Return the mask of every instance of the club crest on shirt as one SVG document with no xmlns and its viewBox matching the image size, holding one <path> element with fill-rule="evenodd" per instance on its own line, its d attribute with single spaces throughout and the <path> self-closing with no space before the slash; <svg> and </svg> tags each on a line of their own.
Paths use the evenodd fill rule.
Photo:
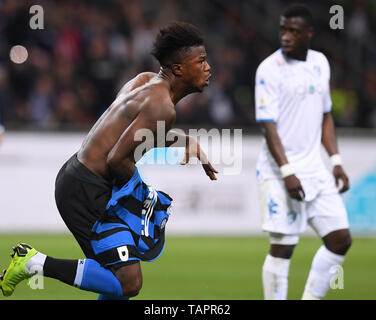
<svg viewBox="0 0 376 320">
<path fill-rule="evenodd" d="M 313 67 L 313 68 L 317 75 L 320 76 L 321 76 L 321 70 L 320 66 L 316 65 Z"/>
</svg>

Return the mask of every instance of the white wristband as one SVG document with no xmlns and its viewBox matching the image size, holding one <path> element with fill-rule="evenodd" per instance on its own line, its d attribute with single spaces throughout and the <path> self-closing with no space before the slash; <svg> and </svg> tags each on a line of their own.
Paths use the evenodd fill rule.
<svg viewBox="0 0 376 320">
<path fill-rule="evenodd" d="M 342 159 L 340 155 L 339 154 L 335 154 L 331 156 L 330 159 L 331 162 L 333 166 L 342 165 Z"/>
<path fill-rule="evenodd" d="M 288 163 L 286 164 L 285 164 L 280 167 L 280 171 L 282 176 L 282 178 L 284 178 L 291 175 L 294 175 L 294 172 L 292 166 Z"/>
</svg>

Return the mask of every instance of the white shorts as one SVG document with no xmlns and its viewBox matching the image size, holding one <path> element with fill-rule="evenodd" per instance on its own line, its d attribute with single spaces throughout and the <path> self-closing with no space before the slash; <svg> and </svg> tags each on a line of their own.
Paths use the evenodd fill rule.
<svg viewBox="0 0 376 320">
<path fill-rule="evenodd" d="M 267 179 L 258 181 L 259 193 L 259 200 L 262 217 L 262 229 L 271 233 L 283 235 L 297 236 L 305 231 L 308 223 L 321 238 L 333 231 L 343 229 L 349 228 L 347 213 L 342 198 L 335 185 L 334 177 L 329 174 L 319 178 L 300 179 L 304 191 L 306 196 L 304 201 L 298 201 L 291 198 L 288 194 L 282 179 Z"/>
</svg>

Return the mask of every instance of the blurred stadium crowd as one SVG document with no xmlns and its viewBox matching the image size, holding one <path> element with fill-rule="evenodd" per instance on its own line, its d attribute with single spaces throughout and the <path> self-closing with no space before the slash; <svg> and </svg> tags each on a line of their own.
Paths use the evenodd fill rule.
<svg viewBox="0 0 376 320">
<path fill-rule="evenodd" d="M 203 94 L 194 94 L 183 99 L 177 106 L 178 115 L 177 126 L 243 127 L 255 128 L 253 92 L 255 70 L 260 62 L 279 47 L 278 35 L 279 15 L 291 1 L 273 0 L 205 0 L 201 1 L 179 0 L 88 0 L 84 1 L 62 0 L 0 0 L 0 108 L 3 121 L 8 128 L 70 129 L 87 129 L 111 103 L 120 87 L 130 78 L 143 71 L 158 71 L 158 66 L 150 54 L 152 44 L 159 27 L 176 20 L 186 21 L 197 25 L 205 36 L 209 62 L 213 73 L 209 89 Z M 376 0 L 305 0 L 314 13 L 316 34 L 311 47 L 324 52 L 331 63 L 333 111 L 338 126 L 349 127 L 376 128 Z M 331 30 L 329 26 L 330 15 L 329 9 L 332 4 L 341 4 L 345 12 L 345 30 Z M 44 30 L 32 30 L 29 26 L 30 15 L 29 10 L 36 3 L 44 8 Z M 10 47 L 20 44 L 29 50 L 29 58 L 25 63 L 18 65 L 11 62 L 9 58 Z"/>
</svg>

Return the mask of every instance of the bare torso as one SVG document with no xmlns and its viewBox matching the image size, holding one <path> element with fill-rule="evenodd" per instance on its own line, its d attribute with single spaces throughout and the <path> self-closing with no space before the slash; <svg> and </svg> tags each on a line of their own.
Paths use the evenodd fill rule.
<svg viewBox="0 0 376 320">
<path fill-rule="evenodd" d="M 159 105 L 169 109 L 170 114 L 174 117 L 175 113 L 173 104 L 169 95 L 169 91 L 165 84 L 155 73 L 148 72 L 140 74 L 123 86 L 115 100 L 94 125 L 84 140 L 80 149 L 77 155 L 79 161 L 97 175 L 109 181 L 114 178 L 108 165 L 108 159 L 109 155 L 118 144 L 122 137 L 137 117 L 144 117 L 143 114 L 148 114 L 153 113 L 152 105 Z M 135 168 L 132 145 L 122 156 L 122 175 L 130 177 L 133 175 Z"/>
</svg>

